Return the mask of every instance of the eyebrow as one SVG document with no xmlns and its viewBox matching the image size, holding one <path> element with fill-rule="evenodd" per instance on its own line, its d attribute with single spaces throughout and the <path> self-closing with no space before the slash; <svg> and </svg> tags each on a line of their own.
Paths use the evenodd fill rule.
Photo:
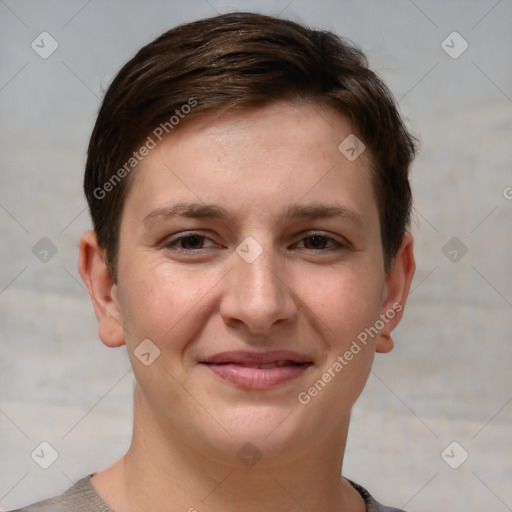
<svg viewBox="0 0 512 512">
<path fill-rule="evenodd" d="M 154 224 L 166 221 L 178 216 L 190 218 L 204 218 L 220 220 L 230 220 L 235 217 L 231 215 L 223 208 L 214 204 L 196 203 L 179 203 L 168 207 L 158 208 L 151 212 L 144 218 L 143 222 L 145 229 L 150 229 Z M 283 214 L 276 218 L 277 222 L 294 220 L 299 219 L 316 219 L 339 218 L 345 219 L 360 225 L 365 225 L 362 216 L 351 210 L 345 207 L 337 205 L 327 205 L 319 203 L 312 203 L 305 205 L 296 205 L 288 207 Z"/>
<path fill-rule="evenodd" d="M 307 219 L 339 218 L 349 220 L 361 225 L 364 224 L 362 216 L 351 210 L 349 208 L 337 205 L 328 205 L 317 203 L 313 203 L 305 205 L 296 205 L 288 208 L 282 218 L 282 220 Z"/>
<path fill-rule="evenodd" d="M 172 206 L 155 209 L 146 216 L 143 221 L 144 226 L 148 229 L 152 227 L 153 224 L 169 220 L 177 216 L 180 216 L 192 218 L 206 218 L 224 220 L 228 220 L 230 216 L 228 214 L 224 209 L 218 206 L 199 203 L 179 203 Z"/>
</svg>

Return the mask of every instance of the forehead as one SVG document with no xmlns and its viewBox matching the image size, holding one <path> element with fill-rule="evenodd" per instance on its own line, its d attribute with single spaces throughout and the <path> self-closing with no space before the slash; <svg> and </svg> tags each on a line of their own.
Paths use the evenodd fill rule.
<svg viewBox="0 0 512 512">
<path fill-rule="evenodd" d="M 261 108 L 199 117 L 184 123 L 147 155 L 134 172 L 125 203 L 127 213 L 133 210 L 145 216 L 154 208 L 171 206 L 175 203 L 190 202 L 221 205 L 236 215 L 248 214 L 252 211 L 260 216 L 278 215 L 286 209 L 304 202 L 337 204 L 363 217 L 375 217 L 377 211 L 370 171 L 370 154 L 365 150 L 356 160 L 349 159 L 339 148 L 343 141 L 356 135 L 351 124 L 345 116 L 319 105 L 307 103 L 278 103 Z"/>
</svg>

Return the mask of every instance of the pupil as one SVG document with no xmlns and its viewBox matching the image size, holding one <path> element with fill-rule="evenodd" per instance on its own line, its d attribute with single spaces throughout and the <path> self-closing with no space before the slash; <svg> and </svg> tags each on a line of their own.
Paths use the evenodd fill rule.
<svg viewBox="0 0 512 512">
<path fill-rule="evenodd" d="M 315 237 L 310 237 L 310 245 L 314 247 L 314 248 L 318 248 L 319 246 L 323 245 L 323 241 L 321 237 L 319 237 L 313 236 Z"/>
<path fill-rule="evenodd" d="M 200 237 L 196 235 L 192 235 L 183 240 L 184 245 L 190 247 L 196 247 L 198 246 L 200 241 Z"/>
</svg>

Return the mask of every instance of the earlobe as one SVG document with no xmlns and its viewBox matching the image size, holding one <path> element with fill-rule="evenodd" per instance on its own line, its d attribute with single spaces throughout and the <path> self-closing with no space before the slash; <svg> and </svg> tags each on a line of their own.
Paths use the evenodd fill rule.
<svg viewBox="0 0 512 512">
<path fill-rule="evenodd" d="M 384 334 L 382 331 L 377 341 L 376 348 L 376 352 L 381 353 L 387 353 L 394 349 L 394 341 L 391 336 L 390 334 Z"/>
<path fill-rule="evenodd" d="M 406 231 L 401 245 L 393 262 L 391 270 L 386 277 L 381 308 L 381 315 L 384 325 L 378 338 L 376 346 L 376 351 L 382 353 L 390 352 L 394 348 L 394 343 L 391 334 L 401 320 L 415 270 L 415 263 L 413 249 L 413 238 L 411 234 Z"/>
<path fill-rule="evenodd" d="M 93 231 L 88 231 L 82 234 L 79 245 L 80 251 L 78 269 L 90 295 L 98 323 L 98 334 L 103 343 L 109 347 L 119 347 L 125 343 L 124 335 L 116 285 L 105 262 L 103 249 L 99 246 L 96 235 Z"/>
</svg>

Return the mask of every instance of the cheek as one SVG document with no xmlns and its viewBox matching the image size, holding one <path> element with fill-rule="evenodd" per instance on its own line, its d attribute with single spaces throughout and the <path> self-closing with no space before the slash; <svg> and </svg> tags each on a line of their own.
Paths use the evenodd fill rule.
<svg viewBox="0 0 512 512">
<path fill-rule="evenodd" d="M 320 339 L 324 349 L 324 357 L 320 366 L 307 384 L 305 388 L 298 390 L 297 399 L 304 408 L 304 423 L 314 428 L 314 417 L 325 418 L 326 425 L 334 425 L 347 414 L 363 390 L 370 373 L 375 351 L 375 337 L 368 336 L 365 330 L 374 325 L 379 316 L 380 308 L 380 288 L 378 279 L 368 280 L 356 275 L 348 276 L 338 273 L 336 278 L 322 280 L 322 290 L 309 296 L 309 303 L 312 313 L 320 318 L 319 329 L 315 334 Z"/>
<path fill-rule="evenodd" d="M 186 345 L 194 336 L 195 331 L 201 324 L 201 320 L 207 313 L 209 301 L 208 292 L 216 285 L 215 272 L 207 273 L 193 272 L 160 262 L 153 264 L 149 261 L 141 261 L 123 269 L 129 277 L 125 282 L 125 286 L 120 285 L 119 292 L 123 323 L 126 333 L 126 345 L 133 351 L 142 340 L 150 339 L 163 351 L 177 353 L 181 353 Z"/>
<path fill-rule="evenodd" d="M 184 352 L 188 344 L 198 336 L 198 330 L 206 320 L 201 316 L 205 310 L 204 305 L 205 286 L 198 277 L 192 279 L 173 269 L 165 268 L 161 265 L 155 267 L 145 266 L 144 271 L 138 272 L 132 267 L 125 287 L 119 290 L 120 303 L 127 350 L 136 379 L 145 399 L 159 407 L 164 403 L 169 407 L 178 406 L 183 398 L 183 391 L 179 383 Z M 158 394 L 150 393 L 155 389 L 166 389 L 165 393 Z"/>
<path fill-rule="evenodd" d="M 352 267 L 331 272 L 327 275 L 317 276 L 317 279 L 311 278 L 304 286 L 305 304 L 312 310 L 313 314 L 319 317 L 331 332 L 331 337 L 335 337 L 333 344 L 342 350 L 349 341 L 357 337 L 360 332 L 374 324 L 378 317 L 380 311 L 382 288 L 382 277 L 368 271 L 355 271 Z M 312 286 L 316 280 L 316 286 Z"/>
</svg>

